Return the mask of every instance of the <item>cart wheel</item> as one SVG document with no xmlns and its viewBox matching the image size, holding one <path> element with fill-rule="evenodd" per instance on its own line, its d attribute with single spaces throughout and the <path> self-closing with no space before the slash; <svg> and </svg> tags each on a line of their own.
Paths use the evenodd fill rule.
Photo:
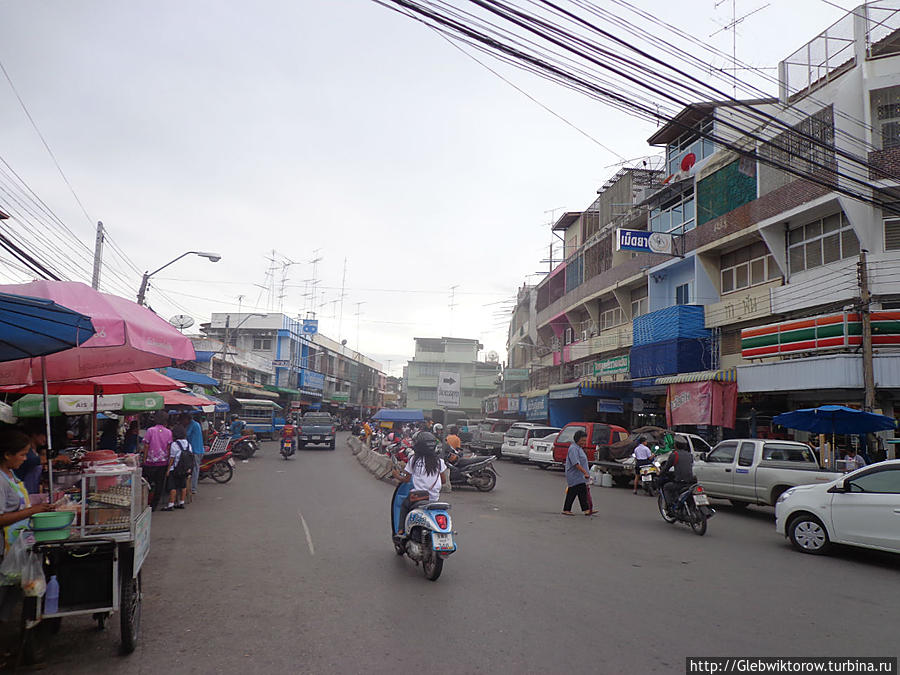
<svg viewBox="0 0 900 675">
<path fill-rule="evenodd" d="M 96 613 L 91 617 L 97 622 L 98 630 L 103 631 L 105 628 L 105 623 L 110 614 L 107 613 Z"/>
<path fill-rule="evenodd" d="M 126 570 L 121 582 L 120 609 L 121 648 L 123 653 L 130 654 L 135 650 L 139 637 L 142 599 L 141 582 L 141 571 L 135 579 L 130 576 L 130 572 Z"/>
</svg>

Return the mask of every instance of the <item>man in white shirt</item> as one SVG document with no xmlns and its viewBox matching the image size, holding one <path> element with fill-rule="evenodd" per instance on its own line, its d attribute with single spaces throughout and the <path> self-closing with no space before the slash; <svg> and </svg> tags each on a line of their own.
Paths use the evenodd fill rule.
<svg viewBox="0 0 900 675">
<path fill-rule="evenodd" d="M 634 449 L 632 455 L 635 460 L 635 470 L 633 490 L 637 495 L 638 488 L 638 484 L 640 477 L 640 468 L 651 463 L 652 452 L 645 443 L 645 439 L 643 436 L 638 438 L 638 444 Z"/>
</svg>

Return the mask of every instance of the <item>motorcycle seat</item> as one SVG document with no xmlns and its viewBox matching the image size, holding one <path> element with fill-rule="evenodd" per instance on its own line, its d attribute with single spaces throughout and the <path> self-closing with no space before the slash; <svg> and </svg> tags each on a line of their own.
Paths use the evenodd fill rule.
<svg viewBox="0 0 900 675">
<path fill-rule="evenodd" d="M 426 510 L 451 510 L 451 505 L 447 503 L 441 502 L 432 502 L 420 507 Z"/>
<path fill-rule="evenodd" d="M 486 461 L 488 458 L 481 456 L 475 456 L 477 457 L 460 458 L 454 466 L 461 468 Z"/>
</svg>

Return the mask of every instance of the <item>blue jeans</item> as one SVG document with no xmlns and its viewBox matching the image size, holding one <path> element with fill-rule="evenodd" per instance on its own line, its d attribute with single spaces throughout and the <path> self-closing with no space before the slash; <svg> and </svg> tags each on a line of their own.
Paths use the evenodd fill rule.
<svg viewBox="0 0 900 675">
<path fill-rule="evenodd" d="M 198 488 L 199 472 L 200 465 L 203 459 L 203 454 L 194 453 L 194 470 L 192 471 L 191 484 L 191 489 L 192 493 L 196 493 Z"/>
</svg>

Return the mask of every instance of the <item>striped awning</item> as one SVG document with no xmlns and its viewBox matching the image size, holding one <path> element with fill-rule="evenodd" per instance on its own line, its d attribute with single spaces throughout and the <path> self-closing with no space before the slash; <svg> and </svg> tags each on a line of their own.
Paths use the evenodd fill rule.
<svg viewBox="0 0 900 675">
<path fill-rule="evenodd" d="M 736 368 L 725 369 L 684 373 L 675 375 L 655 378 L 655 385 L 662 385 L 692 382 L 710 381 L 727 382 L 737 382 L 737 376 Z"/>
</svg>

